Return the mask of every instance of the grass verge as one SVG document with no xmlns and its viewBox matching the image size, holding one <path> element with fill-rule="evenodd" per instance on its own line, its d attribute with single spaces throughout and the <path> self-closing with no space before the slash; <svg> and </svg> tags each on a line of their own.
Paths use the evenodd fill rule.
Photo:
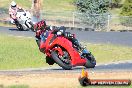
<svg viewBox="0 0 132 88">
<path fill-rule="evenodd" d="M 31 88 L 27 85 L 10 85 L 12 86 L 4 87 L 5 88 Z"/>
<path fill-rule="evenodd" d="M 0 35 L 0 67 L 1 71 L 3 68 L 4 70 L 8 69 L 12 69 L 27 68 L 37 67 L 41 67 L 46 65 L 44 59 L 45 58 L 44 54 L 40 53 L 37 46 L 35 41 L 34 39 L 26 38 L 21 38 L 10 36 L 4 35 Z"/>
<path fill-rule="evenodd" d="M 17 37 L 13 36 L 4 35 L 0 35 L 0 70 L 13 69 L 27 68 L 40 67 L 47 66 L 47 64 L 45 62 L 45 55 L 39 52 L 38 47 L 34 39 L 32 38 Z M 115 45 L 107 44 L 90 44 L 84 43 L 88 46 L 85 46 L 92 52 L 95 57 L 97 61 L 97 63 L 106 63 L 119 61 L 126 60 L 132 60 L 132 47 L 128 47 Z"/>
<path fill-rule="evenodd" d="M 67 11 L 74 11 L 75 10 L 75 6 L 73 5 L 73 1 L 75 0 L 43 0 L 43 10 L 46 11 L 52 12 L 56 12 L 60 11 L 58 12 Z M 53 10 L 53 8 L 54 8 L 54 9 Z"/>
<path fill-rule="evenodd" d="M 73 0 L 43 0 L 42 6 L 43 4 L 42 10 L 47 11 L 55 12 L 56 11 L 61 11 L 59 12 L 64 11 L 68 11 L 66 10 L 71 11 L 75 10 L 75 6 L 71 3 L 73 3 Z M 32 4 L 32 0 L 14 0 L 17 4 L 23 8 L 27 9 L 31 9 Z M 6 12 L 11 2 L 11 0 L 0 0 L 0 9 L 4 9 L 2 10 L 6 9 Z"/>
<path fill-rule="evenodd" d="M 5 87 L 4 85 L 0 85 L 0 88 L 31 88 L 27 85 L 13 85 L 7 86 Z"/>
<path fill-rule="evenodd" d="M 16 26 L 12 24 L 4 23 L 0 22 L 0 26 L 5 27 L 14 27 Z"/>
<path fill-rule="evenodd" d="M 121 61 L 128 60 L 132 60 L 132 47 L 123 46 L 119 45 L 105 44 L 86 44 L 86 47 L 92 52 L 95 57 L 97 61 L 97 63 L 107 63 Z"/>
</svg>

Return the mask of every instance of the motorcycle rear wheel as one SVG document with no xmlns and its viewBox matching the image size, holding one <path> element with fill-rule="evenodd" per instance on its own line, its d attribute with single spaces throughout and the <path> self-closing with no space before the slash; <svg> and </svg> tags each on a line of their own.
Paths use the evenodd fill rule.
<svg viewBox="0 0 132 88">
<path fill-rule="evenodd" d="M 16 24 L 16 28 L 17 27 L 19 31 L 23 31 L 24 30 L 21 24 Z"/>
<path fill-rule="evenodd" d="M 57 51 L 52 51 L 51 54 L 52 57 L 57 64 L 61 67 L 66 70 L 71 70 L 72 68 L 72 67 L 71 63 L 67 64 L 65 63 L 59 58 L 58 53 Z M 67 59 L 69 59 L 68 57 Z"/>
<path fill-rule="evenodd" d="M 22 26 L 18 21 L 17 19 L 14 19 L 14 22 L 19 31 L 23 31 L 24 30 Z"/>
</svg>

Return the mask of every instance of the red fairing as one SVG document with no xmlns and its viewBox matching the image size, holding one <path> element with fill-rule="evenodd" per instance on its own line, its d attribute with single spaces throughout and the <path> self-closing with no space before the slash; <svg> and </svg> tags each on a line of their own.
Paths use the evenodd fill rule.
<svg viewBox="0 0 132 88">
<path fill-rule="evenodd" d="M 63 37 L 58 37 L 53 43 L 51 47 L 53 47 L 56 43 L 61 46 L 65 48 L 67 50 L 71 57 L 71 61 L 73 66 L 82 65 L 83 65 L 87 62 L 86 61 L 85 59 L 81 59 L 80 55 L 79 54 L 72 46 L 71 40 L 70 42 L 68 39 L 67 39 Z"/>
<path fill-rule="evenodd" d="M 61 48 L 60 47 L 56 47 L 51 50 L 55 50 L 59 52 L 59 56 L 60 54 L 62 57 L 63 53 L 63 52 Z"/>
<path fill-rule="evenodd" d="M 62 49 L 60 48 L 55 48 L 56 45 L 58 45 L 66 49 L 69 54 L 71 58 L 71 62 L 72 66 L 80 66 L 78 65 L 82 66 L 86 63 L 86 59 L 82 59 L 79 54 L 77 50 L 75 50 L 72 46 L 72 42 L 70 41 L 66 38 L 62 36 L 59 36 L 54 39 L 52 43 L 51 41 L 54 36 L 54 33 L 53 35 L 51 31 L 50 33 L 45 43 L 44 41 L 43 44 L 40 45 L 40 48 L 45 48 L 45 51 L 44 51 L 47 56 L 51 56 L 51 50 L 55 50 L 59 51 L 59 54 L 62 55 L 63 55 Z"/>
</svg>

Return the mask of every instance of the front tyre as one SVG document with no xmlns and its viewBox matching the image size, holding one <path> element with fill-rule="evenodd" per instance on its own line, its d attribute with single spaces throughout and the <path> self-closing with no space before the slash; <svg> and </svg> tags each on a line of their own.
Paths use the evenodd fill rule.
<svg viewBox="0 0 132 88">
<path fill-rule="evenodd" d="M 96 61 L 93 55 L 91 53 L 87 58 L 86 64 L 84 66 L 87 68 L 94 68 L 96 64 Z"/>
<path fill-rule="evenodd" d="M 46 63 L 50 64 L 48 65 L 53 65 L 55 62 L 53 59 L 48 56 L 46 56 Z"/>
<path fill-rule="evenodd" d="M 68 70 L 72 69 L 71 60 L 70 60 L 70 57 L 65 55 L 70 55 L 67 53 L 67 51 L 62 51 L 65 52 L 64 55 L 62 56 L 62 58 L 59 58 L 58 51 L 53 51 L 51 52 L 51 55 L 54 60 L 58 65 L 61 66 L 63 69 Z M 63 59 L 62 58 L 63 58 Z"/>
<path fill-rule="evenodd" d="M 34 25 L 31 21 L 29 24 L 31 25 L 31 28 L 30 28 L 32 32 L 35 32 Z"/>
</svg>

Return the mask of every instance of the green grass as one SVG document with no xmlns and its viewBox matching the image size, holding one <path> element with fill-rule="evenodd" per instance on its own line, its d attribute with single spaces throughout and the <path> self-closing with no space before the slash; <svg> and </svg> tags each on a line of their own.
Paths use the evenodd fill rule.
<svg viewBox="0 0 132 88">
<path fill-rule="evenodd" d="M 42 11 L 42 18 L 46 19 L 50 18 L 51 19 L 67 19 L 67 17 L 71 17 L 71 18 L 70 18 L 67 20 L 72 19 L 72 14 L 72 13 L 75 9 L 75 7 L 73 3 L 74 0 L 43 0 L 42 6 L 41 11 L 42 9 L 41 13 Z M 31 9 L 32 4 L 32 0 L 14 0 L 18 5 L 25 9 Z M 8 9 L 11 2 L 11 0 L 0 0 L 0 11 L 5 11 L 6 15 L 8 13 Z M 1 16 L 0 18 L 2 18 L 2 19 L 7 17 L 9 16 Z M 63 12 L 61 13 L 56 13 L 58 12 Z"/>
<path fill-rule="evenodd" d="M 95 57 L 97 61 L 97 63 L 107 63 L 119 61 L 128 60 L 132 60 L 132 47 L 121 46 L 119 45 L 103 44 L 87 44 L 87 46 L 86 47 L 92 52 Z"/>
<path fill-rule="evenodd" d="M 73 4 L 72 5 L 73 1 L 74 0 L 43 0 L 43 4 L 42 2 L 43 8 L 42 6 L 43 9 L 41 10 L 47 11 L 51 11 L 53 12 L 60 11 L 58 12 L 63 11 L 73 11 L 75 8 Z M 13 0 L 16 1 L 18 5 L 24 8 L 29 9 L 31 8 L 32 4 L 32 0 Z M 11 0 L 0 0 L 0 8 L 3 9 L 8 9 L 8 8 L 10 4 Z"/>
<path fill-rule="evenodd" d="M 45 62 L 44 57 L 45 59 L 45 55 L 39 52 L 38 48 L 34 39 L 26 38 L 20 38 L 11 36 L 1 35 L 0 36 L 0 67 L 1 71 L 3 68 L 3 70 L 10 69 L 28 68 L 38 67 L 42 67 L 46 65 Z"/>
<path fill-rule="evenodd" d="M 114 8 L 111 10 L 110 8 L 109 10 L 112 15 L 114 15 L 119 16 L 121 12 L 121 9 L 123 8 Z M 122 1 L 118 4 L 122 4 L 126 1 L 124 0 L 120 0 Z"/>
<path fill-rule="evenodd" d="M 75 1 L 73 0 L 43 0 L 42 6 L 43 4 L 42 10 L 50 12 L 59 12 L 72 11 L 70 12 L 75 11 L 76 8 L 73 3 Z M 29 9 L 31 8 L 32 4 L 32 0 L 13 0 L 16 1 L 18 4 L 19 5 L 24 8 Z M 11 0 L 0 0 L 0 9 L 4 9 L 2 10 L 6 9 L 7 12 L 9 10 L 7 10 L 10 4 Z M 112 15 L 119 15 L 121 10 L 121 8 L 115 8 L 111 10 L 110 9 L 110 13 L 112 13 Z M 121 3 L 119 4 L 123 4 L 125 0 L 121 0 Z"/>
<path fill-rule="evenodd" d="M 28 9 L 31 8 L 32 4 L 32 0 L 13 0 L 16 1 L 16 2 L 20 7 Z"/>
<path fill-rule="evenodd" d="M 1 21 L 0 26 L 7 27 L 14 27 L 16 26 L 8 23 L 2 23 Z"/>
<path fill-rule="evenodd" d="M 73 4 L 73 0 L 43 0 L 43 10 L 46 11 L 56 12 L 67 11 L 71 11 L 75 10 L 75 6 Z"/>
<path fill-rule="evenodd" d="M 0 88 L 31 88 L 27 85 L 12 85 L 8 86 L 0 85 Z"/>
<path fill-rule="evenodd" d="M 119 16 L 121 12 L 121 8 L 115 8 L 111 10 L 109 10 L 111 14 L 115 16 Z"/>
<path fill-rule="evenodd" d="M 13 69 L 30 68 L 37 67 L 41 67 L 48 66 L 45 61 L 45 55 L 41 53 L 40 52 L 36 43 L 34 39 L 32 38 L 17 37 L 4 35 L 0 35 L 0 70 Z M 132 47 L 128 47 L 115 45 L 107 44 L 90 44 L 84 43 L 87 44 L 87 48 L 92 52 L 95 57 L 97 61 L 97 63 L 106 63 L 119 61 L 128 60 L 132 60 Z"/>
<path fill-rule="evenodd" d="M 31 6 L 32 0 L 13 0 L 16 1 L 17 4 L 22 7 L 26 9 L 31 8 Z M 11 0 L 0 0 L 0 8 L 1 10 L 4 9 L 2 10 L 6 9 L 4 10 L 8 11 L 9 6 L 11 2 Z"/>
<path fill-rule="evenodd" d="M 10 86 L 4 88 L 31 88 L 27 85 L 12 85 Z"/>
</svg>

